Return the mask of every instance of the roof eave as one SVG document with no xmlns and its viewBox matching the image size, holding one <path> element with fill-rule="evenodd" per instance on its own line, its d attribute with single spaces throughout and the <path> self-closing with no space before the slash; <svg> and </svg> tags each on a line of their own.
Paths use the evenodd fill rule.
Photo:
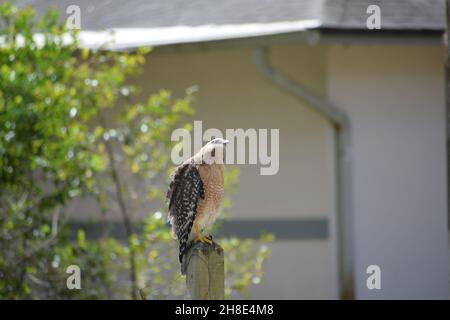
<svg viewBox="0 0 450 320">
<path fill-rule="evenodd" d="M 444 31 L 439 29 L 417 30 L 408 29 L 408 30 L 401 29 L 393 30 L 395 29 L 385 30 L 387 29 L 375 30 L 347 29 L 329 28 L 321 27 L 320 30 L 320 38 L 318 41 L 322 44 L 340 44 L 377 45 L 444 45 L 443 38 Z"/>
<path fill-rule="evenodd" d="M 243 47 L 267 46 L 297 44 L 314 45 L 330 44 L 351 45 L 434 45 L 438 46 L 443 45 L 443 30 L 377 30 L 343 29 L 318 27 L 303 30 L 289 31 L 260 35 L 241 35 L 237 34 L 232 37 L 187 39 L 177 39 L 173 41 L 158 42 L 147 39 L 138 39 L 132 42 L 111 44 L 106 46 L 97 45 L 105 38 L 99 37 L 99 41 L 95 42 L 86 43 L 81 47 L 86 47 L 117 51 L 133 51 L 141 47 L 148 46 L 162 48 L 212 48 Z"/>
</svg>

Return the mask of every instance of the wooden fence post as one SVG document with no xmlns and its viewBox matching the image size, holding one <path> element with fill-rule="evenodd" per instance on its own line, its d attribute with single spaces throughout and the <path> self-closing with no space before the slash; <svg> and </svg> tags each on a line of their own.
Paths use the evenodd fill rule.
<svg viewBox="0 0 450 320">
<path fill-rule="evenodd" d="M 195 243 L 188 251 L 185 256 L 186 284 L 191 297 L 194 300 L 220 300 L 224 299 L 224 252 L 222 247 L 215 243 L 211 245 L 204 243 Z"/>
</svg>

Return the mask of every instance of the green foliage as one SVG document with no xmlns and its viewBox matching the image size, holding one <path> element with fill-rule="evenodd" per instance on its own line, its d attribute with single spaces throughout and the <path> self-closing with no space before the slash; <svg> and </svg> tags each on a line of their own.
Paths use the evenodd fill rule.
<svg viewBox="0 0 450 320">
<path fill-rule="evenodd" d="M 164 214 L 158 212 L 150 215 L 141 225 L 140 232 L 135 226 L 133 212 L 140 202 L 157 201 L 161 206 L 166 186 L 160 183 L 170 168 L 171 133 L 174 128 L 190 126 L 183 124 L 185 118 L 192 115 L 192 89 L 187 90 L 185 97 L 176 100 L 166 89 L 154 94 L 143 103 L 132 103 L 132 98 L 139 89 L 126 83 L 129 77 L 137 74 L 144 63 L 148 48 L 131 53 L 79 50 L 76 32 L 69 31 L 59 22 L 57 13 L 51 10 L 38 22 L 31 8 L 19 11 L 8 3 L 3 3 L 0 8 L 0 298 L 16 299 L 27 298 L 42 299 L 49 298 L 96 299 L 137 297 L 137 288 L 141 288 L 148 299 L 172 298 L 187 298 L 183 279 L 179 275 L 177 246 L 163 220 Z M 251 240 L 227 239 L 219 240 L 226 250 L 227 296 L 247 296 L 249 284 L 258 284 L 262 276 L 262 264 L 269 252 L 266 244 L 271 238 L 265 237 L 260 244 Z M 111 209 L 110 203 L 117 200 L 127 238 L 122 242 L 107 235 L 96 239 L 90 239 L 82 229 L 77 230 L 75 238 L 65 212 L 72 200 L 87 196 L 94 197 L 107 214 Z M 82 290 L 68 290 L 66 286 L 66 266 L 79 265 L 82 273 Z M 235 167 L 226 174 L 226 191 L 232 190 L 237 184 L 239 173 Z M 231 200 L 225 199 L 225 210 L 229 211 Z M 145 190 L 144 195 L 136 195 L 135 189 Z"/>
<path fill-rule="evenodd" d="M 0 194 L 0 253 L 0 296 L 16 298 L 32 296 L 35 285 L 50 286 L 41 277 L 53 279 L 51 246 L 59 239 L 57 222 L 63 220 L 60 209 L 71 199 L 85 193 L 94 191 L 92 187 L 95 182 L 95 174 L 104 168 L 102 159 L 93 149 L 94 137 L 88 129 L 88 122 L 101 106 L 91 105 L 92 97 L 100 95 L 99 90 L 87 85 L 84 80 L 96 76 L 97 71 L 93 70 L 73 55 L 76 49 L 76 42 L 68 45 L 61 45 L 65 29 L 58 25 L 56 13 L 50 12 L 36 25 L 33 12 L 30 8 L 19 12 L 6 2 L 0 8 L 1 27 L 0 32 L 1 45 L 0 56 Z M 39 27 L 44 36 L 40 45 L 33 36 L 33 30 Z"/>
<path fill-rule="evenodd" d="M 249 286 L 253 285 L 257 285 L 261 283 L 264 275 L 263 268 L 263 264 L 270 254 L 270 249 L 268 244 L 274 240 L 273 235 L 269 234 L 265 234 L 261 238 L 258 244 L 252 240 L 248 239 L 243 240 L 235 237 L 228 239 L 222 239 L 221 244 L 227 254 L 225 268 L 226 272 L 225 279 L 225 298 L 233 298 L 242 297 L 248 299 L 250 298 Z"/>
</svg>

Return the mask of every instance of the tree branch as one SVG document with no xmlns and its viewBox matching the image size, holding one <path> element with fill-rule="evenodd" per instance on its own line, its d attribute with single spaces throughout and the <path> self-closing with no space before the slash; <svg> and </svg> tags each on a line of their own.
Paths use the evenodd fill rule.
<svg viewBox="0 0 450 320">
<path fill-rule="evenodd" d="M 130 252 L 129 259 L 130 267 L 131 293 L 131 297 L 133 300 L 137 300 L 137 295 L 138 287 L 137 289 L 136 263 L 135 250 L 134 250 L 131 242 L 131 238 L 133 234 L 133 229 L 130 216 L 127 209 L 125 197 L 123 193 L 122 185 L 118 168 L 115 160 L 113 148 L 109 140 L 105 140 L 104 144 L 111 166 L 111 177 L 113 181 L 115 188 L 115 192 L 117 196 L 117 200 L 126 232 Z M 100 112 L 98 117 L 101 125 L 106 130 L 106 123 L 101 112 Z"/>
</svg>

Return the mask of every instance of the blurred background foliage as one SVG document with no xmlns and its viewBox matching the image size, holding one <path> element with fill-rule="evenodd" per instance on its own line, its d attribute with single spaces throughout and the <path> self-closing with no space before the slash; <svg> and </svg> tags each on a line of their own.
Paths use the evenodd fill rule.
<svg viewBox="0 0 450 320">
<path fill-rule="evenodd" d="M 188 298 L 183 278 L 179 274 L 177 258 L 178 245 L 171 237 L 165 221 L 164 195 L 167 184 L 161 185 L 158 181 L 167 181 L 168 173 L 172 168 L 170 158 L 172 129 L 182 127 L 190 129 L 186 119 L 193 114 L 193 89 L 188 89 L 184 97 L 175 100 L 166 89 L 154 94 L 143 103 L 131 102 L 140 88 L 127 84 L 128 77 L 138 74 L 149 49 L 129 53 L 78 49 L 77 31 L 66 30 L 55 11 L 50 11 L 38 21 L 32 8 L 20 10 L 6 2 L 0 6 L 0 299 L 139 299 Z M 224 247 L 226 254 L 226 297 L 249 297 L 249 287 L 260 283 L 263 276 L 263 263 L 270 253 L 267 245 L 273 238 L 267 234 L 258 241 L 233 238 L 216 240 Z M 76 229 L 66 213 L 66 207 L 74 200 L 85 196 L 94 197 L 107 216 L 112 203 L 117 204 L 127 239 L 121 240 L 107 234 L 97 239 L 90 239 L 82 228 Z M 134 220 L 134 210 L 138 202 L 159 201 L 162 210 L 150 213 L 144 222 Z M 229 195 L 236 187 L 239 175 L 238 168 L 229 168 L 226 174 L 226 190 L 225 211 L 230 212 L 231 202 Z M 68 290 L 66 268 L 70 265 L 78 265 L 81 270 L 81 290 Z M 144 198 L 133 191 L 137 188 L 146 190 Z"/>
</svg>

